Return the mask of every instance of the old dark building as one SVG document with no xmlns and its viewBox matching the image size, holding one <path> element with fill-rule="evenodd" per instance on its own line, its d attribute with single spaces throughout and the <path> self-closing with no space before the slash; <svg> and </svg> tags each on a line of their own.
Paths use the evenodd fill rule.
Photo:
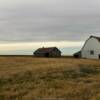
<svg viewBox="0 0 100 100">
<path fill-rule="evenodd" d="M 79 51 L 77 52 L 73 55 L 75 58 L 81 58 L 81 51 Z"/>
<path fill-rule="evenodd" d="M 61 52 L 58 48 L 54 47 L 44 48 L 45 47 L 37 49 L 34 53 L 34 56 L 41 57 L 61 57 Z"/>
</svg>

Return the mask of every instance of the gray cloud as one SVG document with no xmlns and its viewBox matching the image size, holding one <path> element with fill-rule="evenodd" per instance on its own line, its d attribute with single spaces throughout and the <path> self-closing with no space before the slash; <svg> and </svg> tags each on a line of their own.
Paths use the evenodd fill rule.
<svg viewBox="0 0 100 100">
<path fill-rule="evenodd" d="M 98 0 L 74 0 L 76 1 L 70 0 L 8 0 L 1 0 L 0 7 L 0 40 L 3 41 L 48 41 L 63 41 L 61 40 L 81 41 L 87 38 L 91 34 L 100 36 L 99 34 L 100 32 L 100 11 L 99 13 L 100 5 L 100 1 Z"/>
</svg>

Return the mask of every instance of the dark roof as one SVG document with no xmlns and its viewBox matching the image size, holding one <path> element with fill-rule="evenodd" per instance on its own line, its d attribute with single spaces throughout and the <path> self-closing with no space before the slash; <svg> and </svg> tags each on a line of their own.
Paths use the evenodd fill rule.
<svg viewBox="0 0 100 100">
<path fill-rule="evenodd" d="M 90 38 L 96 38 L 100 43 L 100 37 L 94 36 L 91 35 Z"/>
<path fill-rule="evenodd" d="M 79 52 L 74 53 L 74 55 L 81 54 L 81 51 L 77 51 Z"/>
<path fill-rule="evenodd" d="M 58 49 L 60 51 L 59 49 L 55 47 L 53 47 L 43 48 L 45 47 L 37 49 L 34 53 L 48 53 L 55 49 Z"/>
<path fill-rule="evenodd" d="M 81 58 L 81 51 L 79 51 L 75 53 L 72 55 L 76 58 Z"/>
</svg>

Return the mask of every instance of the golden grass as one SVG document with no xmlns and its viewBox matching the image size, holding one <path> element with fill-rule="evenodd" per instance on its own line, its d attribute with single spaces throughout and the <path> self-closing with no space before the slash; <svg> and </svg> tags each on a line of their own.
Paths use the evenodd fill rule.
<svg viewBox="0 0 100 100">
<path fill-rule="evenodd" d="M 43 58 L 25 57 L 0 57 L 0 100 L 59 100 L 57 99 L 66 100 L 98 100 L 100 92 L 100 60 L 90 60 L 84 59 L 64 58 Z"/>
</svg>

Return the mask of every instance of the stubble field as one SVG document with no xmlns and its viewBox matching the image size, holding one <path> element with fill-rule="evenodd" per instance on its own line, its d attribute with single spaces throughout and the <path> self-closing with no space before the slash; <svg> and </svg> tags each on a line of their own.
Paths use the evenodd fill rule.
<svg viewBox="0 0 100 100">
<path fill-rule="evenodd" d="M 100 60 L 91 60 L 84 59 L 64 58 L 43 58 L 25 57 L 0 57 L 0 100 L 100 100 Z"/>
</svg>

